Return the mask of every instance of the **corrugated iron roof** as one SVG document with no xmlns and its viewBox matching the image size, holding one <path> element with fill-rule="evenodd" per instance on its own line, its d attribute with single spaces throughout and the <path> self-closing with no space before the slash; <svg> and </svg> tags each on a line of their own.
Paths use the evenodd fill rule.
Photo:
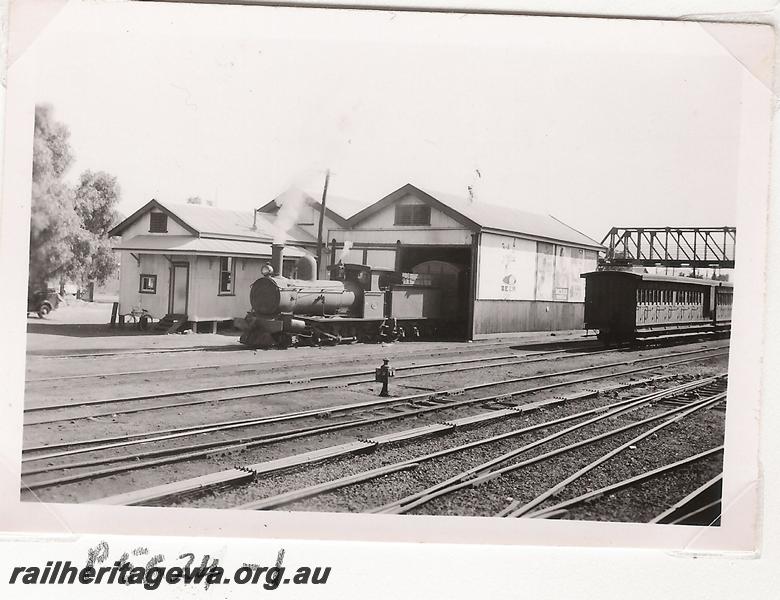
<svg viewBox="0 0 780 600">
<path fill-rule="evenodd" d="M 350 217 L 349 225 L 353 227 L 368 217 L 400 200 L 408 195 L 412 195 L 443 212 L 473 231 L 485 230 L 513 234 L 559 243 L 565 243 L 601 251 L 605 248 L 595 240 L 549 215 L 543 215 L 527 212 L 504 206 L 497 206 L 479 201 L 470 203 L 466 198 L 445 193 L 424 190 L 411 184 L 407 184 Z"/>
<path fill-rule="evenodd" d="M 231 240 L 216 238 L 199 238 L 191 236 L 171 235 L 137 235 L 123 241 L 112 249 L 131 251 L 143 253 L 165 253 L 173 255 L 188 254 L 220 255 L 269 258 L 271 254 L 271 245 L 266 243 L 240 240 Z M 284 257 L 300 257 L 307 254 L 304 250 L 290 246 L 285 246 Z"/>
<path fill-rule="evenodd" d="M 288 241 L 307 242 L 316 242 L 316 239 L 307 232 L 297 227 L 293 226 L 286 232 L 275 225 L 276 216 L 265 213 L 258 213 L 256 221 L 256 229 L 253 230 L 254 216 L 252 211 L 238 211 L 193 204 L 181 204 L 157 201 L 164 207 L 202 234 L 254 237 L 270 241 L 281 239 Z"/>
<path fill-rule="evenodd" d="M 483 228 L 522 234 L 599 249 L 604 248 L 600 243 L 550 215 L 545 215 L 528 212 L 509 207 L 493 205 L 479 201 L 470 202 L 464 197 L 433 191 L 425 192 L 477 224 Z"/>
</svg>

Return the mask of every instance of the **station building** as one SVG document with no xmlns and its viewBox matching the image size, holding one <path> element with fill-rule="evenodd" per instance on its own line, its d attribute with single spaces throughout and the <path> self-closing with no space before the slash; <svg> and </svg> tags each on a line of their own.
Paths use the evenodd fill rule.
<svg viewBox="0 0 780 600">
<path fill-rule="evenodd" d="M 282 229 L 277 227 L 272 217 L 248 211 L 225 210 L 201 205 L 164 203 L 152 200 L 109 231 L 109 236 L 121 236 L 121 242 L 113 247 L 120 255 L 119 314 L 126 315 L 146 310 L 156 319 L 191 323 L 197 333 L 198 328 L 215 330 L 217 324 L 245 315 L 249 308 L 249 288 L 260 275 L 260 267 L 271 260 L 273 241 L 282 242 L 286 245 L 284 270 L 290 275 L 296 259 L 315 250 L 316 238 L 297 226 Z"/>
<path fill-rule="evenodd" d="M 320 277 L 325 277 L 328 265 L 338 262 L 357 263 L 404 273 L 405 283 L 413 284 L 433 276 L 446 287 L 445 300 L 450 311 L 464 321 L 467 338 L 476 339 L 518 332 L 581 329 L 584 324 L 584 281 L 579 275 L 596 270 L 599 251 L 605 250 L 598 242 L 553 217 L 529 213 L 429 191 L 408 184 L 346 218 L 343 207 L 349 205 L 331 197 L 326 198 Z M 244 316 L 249 309 L 249 287 L 260 275 L 260 267 L 271 259 L 271 243 L 284 239 L 284 275 L 294 275 L 294 262 L 304 254 L 315 254 L 322 204 L 304 192 L 291 222 L 282 214 L 284 203 L 281 197 L 253 211 L 239 212 L 195 205 L 176 205 L 152 201 L 121 223 L 109 234 L 121 236 L 120 313 L 138 304 L 157 317 L 167 313 L 183 314 L 191 323 L 228 320 Z M 165 232 L 158 224 L 166 218 Z"/>
</svg>

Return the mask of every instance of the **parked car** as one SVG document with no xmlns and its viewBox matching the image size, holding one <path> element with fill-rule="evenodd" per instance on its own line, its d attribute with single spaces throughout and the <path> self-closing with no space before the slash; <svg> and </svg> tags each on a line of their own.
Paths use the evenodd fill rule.
<svg viewBox="0 0 780 600">
<path fill-rule="evenodd" d="M 36 313 L 42 319 L 53 310 L 57 308 L 62 299 L 55 289 L 50 289 L 44 290 L 28 290 L 28 301 L 27 314 Z"/>
</svg>

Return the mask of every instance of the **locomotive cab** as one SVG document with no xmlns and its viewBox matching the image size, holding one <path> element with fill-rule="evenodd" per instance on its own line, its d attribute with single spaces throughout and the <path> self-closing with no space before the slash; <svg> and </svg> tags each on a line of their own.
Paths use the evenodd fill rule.
<svg viewBox="0 0 780 600">
<path fill-rule="evenodd" d="M 370 291 L 372 287 L 371 267 L 360 264 L 338 262 L 338 263 L 329 267 L 331 280 L 346 281 L 351 281 L 357 284 L 363 291 Z"/>
</svg>

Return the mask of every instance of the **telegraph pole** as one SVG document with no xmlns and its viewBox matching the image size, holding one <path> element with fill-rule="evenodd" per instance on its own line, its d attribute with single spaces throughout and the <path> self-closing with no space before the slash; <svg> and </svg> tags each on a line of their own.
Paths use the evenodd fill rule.
<svg viewBox="0 0 780 600">
<path fill-rule="evenodd" d="M 322 279 L 322 268 L 321 264 L 322 256 L 322 249 L 323 245 L 322 243 L 324 219 L 326 207 L 326 200 L 330 175 L 330 170 L 327 168 L 321 203 L 321 209 L 319 217 L 316 258 L 317 268 L 317 277 Z"/>
</svg>

